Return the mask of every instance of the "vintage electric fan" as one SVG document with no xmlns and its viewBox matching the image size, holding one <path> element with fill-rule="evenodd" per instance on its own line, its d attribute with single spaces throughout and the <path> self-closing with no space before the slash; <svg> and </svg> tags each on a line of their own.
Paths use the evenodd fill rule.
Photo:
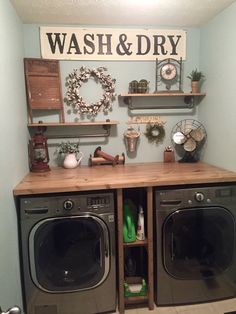
<svg viewBox="0 0 236 314">
<path fill-rule="evenodd" d="M 197 162 L 199 159 L 200 152 L 205 144 L 207 136 L 206 131 L 203 125 L 199 121 L 192 119 L 186 119 L 178 122 L 173 128 L 171 132 L 171 139 L 174 146 L 177 154 L 181 157 L 180 162 Z"/>
</svg>

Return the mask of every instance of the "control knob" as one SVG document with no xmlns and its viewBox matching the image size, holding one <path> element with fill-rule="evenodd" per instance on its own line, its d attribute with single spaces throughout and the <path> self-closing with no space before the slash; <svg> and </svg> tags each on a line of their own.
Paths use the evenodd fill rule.
<svg viewBox="0 0 236 314">
<path fill-rule="evenodd" d="M 68 211 L 72 209 L 74 206 L 74 202 L 73 201 L 68 199 L 69 200 L 65 200 L 63 204 L 63 206 L 64 210 Z"/>
<path fill-rule="evenodd" d="M 195 197 L 196 201 L 198 202 L 202 202 L 204 199 L 205 198 L 203 193 L 199 192 L 196 192 Z"/>
</svg>

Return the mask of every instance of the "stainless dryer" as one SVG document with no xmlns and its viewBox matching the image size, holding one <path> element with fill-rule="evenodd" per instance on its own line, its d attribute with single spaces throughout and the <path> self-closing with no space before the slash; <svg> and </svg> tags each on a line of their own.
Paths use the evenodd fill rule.
<svg viewBox="0 0 236 314">
<path fill-rule="evenodd" d="M 30 314 L 88 314 L 112 311 L 116 310 L 116 278 L 115 255 L 115 232 L 114 209 L 114 193 L 98 193 L 87 193 L 48 195 L 33 197 L 21 197 L 20 202 L 19 220 L 20 224 L 20 238 L 24 300 L 25 304 L 25 313 Z"/>
<path fill-rule="evenodd" d="M 224 185 L 219 186 L 213 185 L 208 187 L 198 186 L 190 188 L 182 188 L 157 190 L 155 194 L 156 226 L 155 252 L 157 252 L 155 262 L 155 300 L 158 305 L 183 304 L 208 301 L 233 297 L 236 297 L 236 247 L 235 243 L 236 239 L 235 223 L 236 217 L 236 186 L 232 185 Z"/>
</svg>

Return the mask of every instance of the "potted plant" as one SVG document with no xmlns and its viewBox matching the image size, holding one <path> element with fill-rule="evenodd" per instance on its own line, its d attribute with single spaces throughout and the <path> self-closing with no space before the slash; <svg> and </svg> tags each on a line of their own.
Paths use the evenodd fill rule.
<svg viewBox="0 0 236 314">
<path fill-rule="evenodd" d="M 83 155 L 79 148 L 79 142 L 75 143 L 72 143 L 69 141 L 65 142 L 63 142 L 59 145 L 57 149 L 57 153 L 64 156 L 63 166 L 66 168 L 76 168 L 80 163 L 82 159 Z"/>
<path fill-rule="evenodd" d="M 197 70 L 197 67 L 194 71 L 193 69 L 192 72 L 186 77 L 188 78 L 192 81 L 191 82 L 192 93 L 198 93 L 199 91 L 199 82 L 205 77 L 203 73 L 202 72 Z"/>
</svg>

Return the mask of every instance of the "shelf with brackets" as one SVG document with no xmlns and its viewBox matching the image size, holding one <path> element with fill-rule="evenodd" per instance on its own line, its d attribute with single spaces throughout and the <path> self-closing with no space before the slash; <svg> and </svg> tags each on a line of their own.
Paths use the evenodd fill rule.
<svg viewBox="0 0 236 314">
<path fill-rule="evenodd" d="M 135 109 L 136 109 L 134 104 L 133 101 L 134 98 L 138 98 L 143 97 L 143 98 L 154 97 L 182 97 L 183 99 L 183 107 L 181 108 L 193 108 L 196 104 L 198 102 L 207 94 L 205 93 L 200 93 L 202 92 L 197 93 L 193 93 L 189 92 L 190 93 L 178 92 L 158 92 L 156 93 L 149 93 L 145 94 L 139 93 L 132 94 L 128 93 L 120 94 L 119 97 L 123 98 L 123 102 L 127 105 L 130 110 Z M 171 108 L 175 108 L 170 104 L 171 105 L 162 106 L 164 105 L 155 104 L 155 106 L 151 105 L 153 106 L 138 107 L 138 109 L 150 109 L 167 108 L 165 109 Z"/>
<path fill-rule="evenodd" d="M 119 122 L 114 120 L 110 120 L 108 119 L 104 121 L 98 121 L 90 122 L 92 121 L 78 122 L 58 122 L 60 123 L 54 122 L 44 122 L 40 121 L 37 123 L 29 123 L 27 127 L 31 130 L 37 129 L 39 131 L 44 133 L 45 132 L 50 128 L 50 129 L 54 129 L 56 128 L 58 130 L 63 129 L 63 132 L 65 129 L 72 128 L 82 127 L 85 128 L 90 128 L 90 132 L 86 133 L 83 133 L 79 134 L 75 132 L 72 133 L 74 134 L 69 134 L 65 132 L 61 134 L 46 134 L 47 139 L 48 138 L 69 138 L 92 137 L 109 137 L 110 133 L 111 127 L 116 125 L 120 123 Z M 99 127 L 100 127 L 105 131 L 103 131 L 99 133 L 97 129 Z"/>
</svg>

